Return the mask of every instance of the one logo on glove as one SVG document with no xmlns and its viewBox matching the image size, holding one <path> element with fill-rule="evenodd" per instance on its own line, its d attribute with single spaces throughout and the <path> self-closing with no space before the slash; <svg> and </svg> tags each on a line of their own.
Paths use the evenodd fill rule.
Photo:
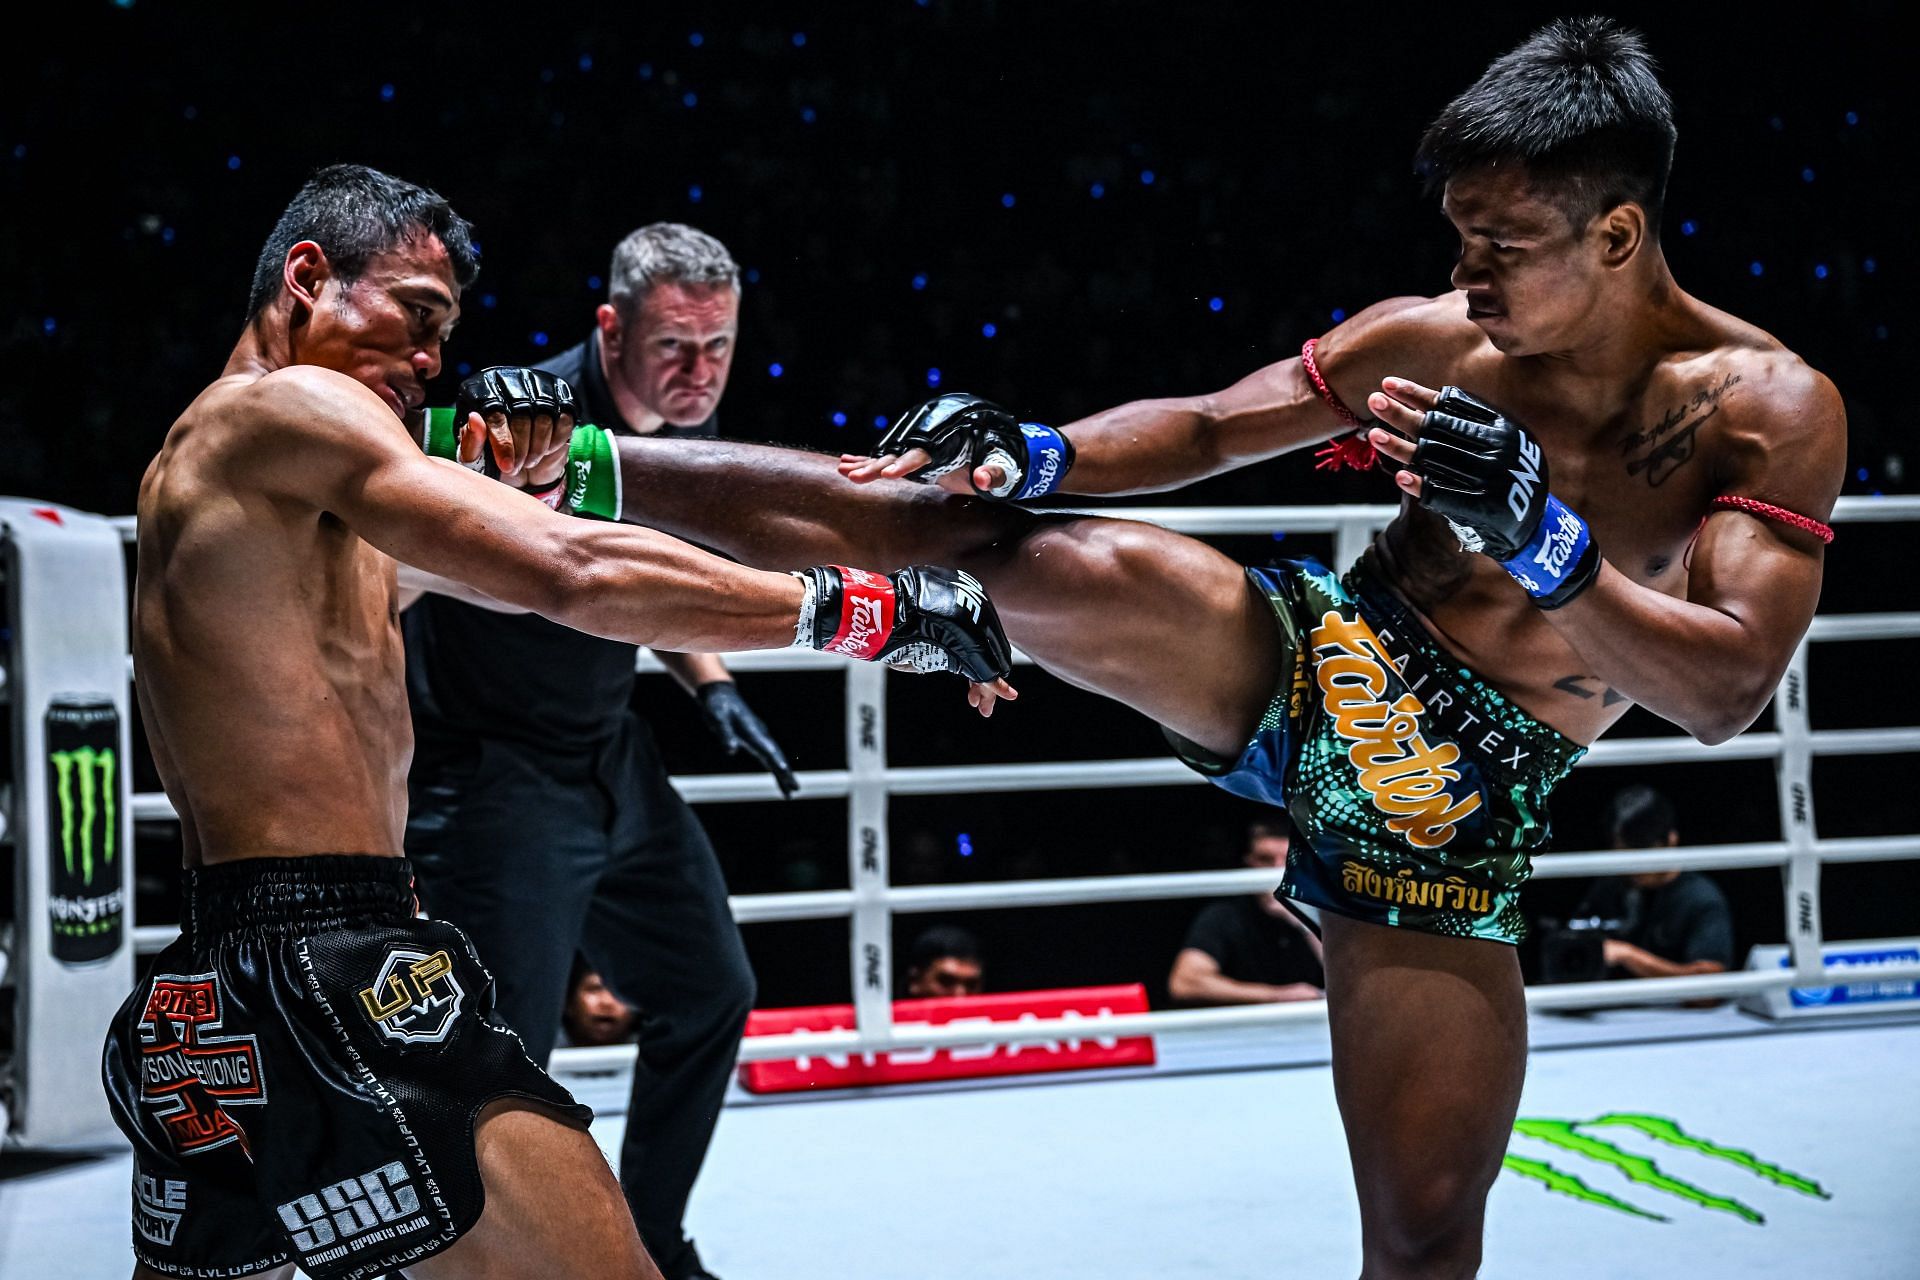
<svg viewBox="0 0 1920 1280">
<path fill-rule="evenodd" d="M 406 1047 L 442 1044 L 447 1040 L 464 1003 L 465 991 L 454 974 L 452 957 L 444 950 L 428 953 L 402 948 L 391 951 L 371 986 L 358 992 L 363 1010 L 384 1036 Z"/>
<path fill-rule="evenodd" d="M 225 1014 L 223 993 L 215 973 L 192 975 L 156 974 L 140 1022 L 140 1099 L 164 1127 L 177 1155 L 196 1155 L 236 1142 L 247 1148 L 244 1130 L 225 1110 L 232 1106 L 264 1103 L 267 1099 L 255 1035 L 209 1035 L 223 1025 Z"/>
<path fill-rule="evenodd" d="M 1515 518 L 1523 521 L 1532 504 L 1534 487 L 1540 479 L 1539 467 L 1541 451 L 1537 443 L 1523 430 L 1517 440 L 1522 469 L 1509 470 L 1514 479 L 1507 496 L 1508 505 Z"/>
</svg>

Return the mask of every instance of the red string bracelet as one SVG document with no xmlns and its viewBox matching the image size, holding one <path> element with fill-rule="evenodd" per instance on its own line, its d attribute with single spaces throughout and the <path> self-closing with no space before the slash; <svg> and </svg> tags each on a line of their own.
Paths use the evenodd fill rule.
<svg viewBox="0 0 1920 1280">
<path fill-rule="evenodd" d="M 1710 505 L 1715 508 L 1738 510 L 1758 517 L 1775 520 L 1816 536 L 1824 543 L 1830 544 L 1834 539 L 1834 530 L 1828 525 L 1810 517 L 1758 500 L 1732 495 L 1722 495 L 1713 499 Z"/>
<path fill-rule="evenodd" d="M 1342 422 L 1355 430 L 1330 441 L 1315 453 L 1315 469 L 1336 471 L 1340 469 L 1371 470 L 1377 463 L 1377 452 L 1367 439 L 1361 419 L 1343 403 L 1325 380 L 1318 367 L 1314 354 L 1318 338 L 1306 340 L 1301 350 L 1303 367 L 1316 391 Z"/>
</svg>

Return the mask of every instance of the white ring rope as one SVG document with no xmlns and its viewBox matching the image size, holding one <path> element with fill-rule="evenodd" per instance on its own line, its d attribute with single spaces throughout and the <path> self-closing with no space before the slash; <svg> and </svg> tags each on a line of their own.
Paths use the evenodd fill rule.
<svg viewBox="0 0 1920 1280">
<path fill-rule="evenodd" d="M 730 896 L 729 905 L 739 923 L 852 918 L 851 961 L 856 1001 L 857 1029 L 749 1037 L 740 1048 L 742 1062 L 939 1046 L 1031 1043 L 1308 1021 L 1325 1017 L 1324 1001 L 1002 1023 L 894 1027 L 885 990 L 893 914 L 1220 896 L 1271 888 L 1280 878 L 1268 870 L 1237 869 L 902 887 L 885 884 L 885 802 L 895 796 L 1205 784 L 1205 779 L 1170 758 L 920 767 L 865 763 L 855 769 L 804 771 L 797 775 L 806 799 L 850 798 L 849 860 L 854 889 Z M 1808 643 L 1920 638 L 1920 611 L 1816 616 L 1788 679 L 1801 682 L 1795 715 L 1775 707 L 1774 731 L 1749 731 L 1713 748 L 1679 735 L 1600 740 L 1581 766 L 1772 759 L 1777 762 L 1783 816 L 1792 812 L 1787 795 L 1813 756 L 1920 752 L 1920 727 L 1809 730 L 1804 651 Z M 1646 850 L 1555 853 L 1536 858 L 1533 875 L 1543 879 L 1675 870 L 1782 867 L 1786 902 L 1792 903 L 1793 881 L 1825 864 L 1920 859 L 1920 833 L 1820 840 L 1809 829 L 1778 841 Z M 1859 981 L 1860 970 L 1828 969 L 1820 962 L 1820 921 L 1796 931 L 1789 911 L 1795 967 L 1767 971 L 1533 986 L 1525 992 L 1529 1009 L 1563 1009 L 1738 996 L 1788 987 Z M 1348 563 L 1399 510 L 1388 505 L 1218 508 L 1124 507 L 1079 513 L 1146 521 L 1192 535 L 1333 533 L 1339 563 Z M 727 774 L 674 778 L 673 785 L 692 804 L 780 799 L 770 777 Z M 730 668 L 743 671 L 847 669 L 850 676 L 882 672 L 814 651 L 773 650 L 727 656 Z M 1833 524 L 1920 521 L 1920 497 L 1840 498 Z M 849 759 L 857 758 L 856 724 L 865 716 L 884 752 L 885 705 L 864 680 L 848 679 Z M 556 1050 L 554 1064 L 574 1071 L 615 1068 L 633 1061 L 634 1045 Z M 137 821 L 172 819 L 176 814 L 163 793 L 137 793 L 130 806 Z M 158 950 L 178 935 L 178 925 L 136 927 L 135 946 L 144 955 Z M 1920 980 L 1918 965 L 1873 967 L 1875 983 Z M 637 667 L 644 673 L 665 669 L 643 649 Z M 113 521 L 131 539 L 133 518 Z"/>
</svg>

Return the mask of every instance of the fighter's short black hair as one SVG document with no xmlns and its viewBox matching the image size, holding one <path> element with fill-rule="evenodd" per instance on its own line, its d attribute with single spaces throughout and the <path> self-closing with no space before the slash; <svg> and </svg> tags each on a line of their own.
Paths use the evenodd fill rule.
<svg viewBox="0 0 1920 1280">
<path fill-rule="evenodd" d="M 1676 137 L 1671 101 L 1641 36 L 1604 17 L 1557 19 L 1493 62 L 1474 85 L 1450 102 L 1424 132 L 1414 165 L 1434 195 L 1456 174 L 1488 165 L 1520 162 L 1543 196 L 1558 206 L 1576 229 L 1619 203 L 1633 201 L 1644 208 L 1656 239 Z"/>
<path fill-rule="evenodd" d="M 959 926 L 942 925 L 928 928 L 918 935 L 911 948 L 909 964 L 913 970 L 923 970 L 934 961 L 944 957 L 979 962 L 981 958 L 979 941 L 973 933 Z"/>
<path fill-rule="evenodd" d="M 287 254 L 295 244 L 309 239 L 323 248 L 332 267 L 347 281 L 356 280 L 371 258 L 422 232 L 438 237 L 446 250 L 459 286 L 466 289 L 478 274 L 478 256 L 471 239 L 471 224 L 454 213 L 447 201 L 435 192 L 362 165 L 334 164 L 317 170 L 283 211 L 258 258 L 249 299 L 247 320 L 252 321 L 280 294 Z"/>
<path fill-rule="evenodd" d="M 1608 806 L 1607 828 L 1613 844 L 1622 849 L 1664 847 L 1677 829 L 1676 811 L 1668 798 L 1648 785 L 1634 785 L 1617 792 Z"/>
</svg>

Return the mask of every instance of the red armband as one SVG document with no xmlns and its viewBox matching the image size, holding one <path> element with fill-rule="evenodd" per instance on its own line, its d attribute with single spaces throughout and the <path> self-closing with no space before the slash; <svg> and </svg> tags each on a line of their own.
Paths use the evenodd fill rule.
<svg viewBox="0 0 1920 1280">
<path fill-rule="evenodd" d="M 1737 510 L 1760 518 L 1771 519 L 1812 534 L 1828 545 L 1834 540 L 1834 531 L 1829 525 L 1807 516 L 1758 500 L 1732 495 L 1723 495 L 1712 499 L 1712 508 Z"/>
<path fill-rule="evenodd" d="M 1377 452 L 1367 440 L 1361 419 L 1344 404 L 1326 381 L 1318 368 L 1314 353 L 1318 339 L 1308 339 L 1302 347 L 1301 356 L 1303 367 L 1316 391 L 1342 422 L 1356 430 L 1330 441 L 1316 453 L 1315 469 L 1336 470 L 1346 467 L 1362 471 L 1373 469 L 1377 460 Z"/>
</svg>

